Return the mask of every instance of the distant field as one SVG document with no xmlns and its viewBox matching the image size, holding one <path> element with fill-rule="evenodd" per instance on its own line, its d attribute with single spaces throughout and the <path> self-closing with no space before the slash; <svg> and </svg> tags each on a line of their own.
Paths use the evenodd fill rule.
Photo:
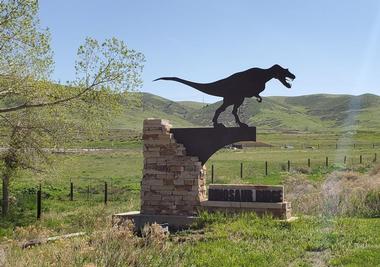
<svg viewBox="0 0 380 267">
<path fill-rule="evenodd" d="M 243 163 L 243 183 L 258 178 L 265 184 L 265 162 L 268 162 L 268 172 L 269 176 L 281 177 L 281 173 L 287 170 L 288 160 L 292 169 L 308 167 L 308 158 L 313 169 L 326 167 L 326 157 L 328 157 L 328 168 L 334 166 L 360 169 L 372 165 L 376 153 L 380 153 L 380 146 L 374 148 L 370 145 L 353 147 L 343 147 L 336 149 L 334 145 L 325 143 L 320 149 L 300 148 L 298 144 L 294 144 L 294 148 L 275 147 L 271 148 L 249 148 L 232 150 L 228 149 L 222 149 L 212 156 L 206 164 L 208 177 L 211 177 L 211 165 L 214 165 L 216 180 L 228 182 L 240 177 L 240 163 Z M 116 184 L 130 185 L 134 183 L 138 184 L 141 178 L 143 160 L 141 143 L 128 143 L 128 146 L 120 151 L 116 149 L 108 152 L 97 152 L 76 154 L 58 155 L 54 157 L 53 169 L 45 174 L 37 176 L 32 174 L 21 173 L 16 183 L 26 185 L 36 183 L 40 180 L 45 183 L 52 183 L 56 185 L 67 184 L 70 180 L 82 183 L 111 181 Z M 362 164 L 360 164 L 360 155 L 362 155 Z M 343 163 L 346 156 L 346 164 Z"/>
<path fill-rule="evenodd" d="M 103 152 L 72 154 L 58 154 L 53 157 L 53 165 L 46 173 L 36 174 L 28 172 L 20 172 L 12 184 L 12 206 L 10 216 L 0 219 L 0 244 L 11 244 L 9 258 L 11 265 L 16 262 L 28 265 L 41 265 L 41 259 L 35 255 L 43 255 L 44 263 L 54 263 L 58 253 L 61 261 L 70 264 L 74 262 L 91 263 L 106 260 L 111 262 L 116 259 L 126 265 L 137 262 L 145 266 L 168 265 L 200 266 L 231 265 L 244 265 L 254 262 L 263 266 L 287 266 L 291 261 L 296 266 L 311 266 L 323 261 L 333 266 L 352 264 L 357 267 L 367 263 L 371 266 L 379 265 L 378 239 L 379 219 L 353 218 L 322 218 L 293 213 L 301 217 L 300 221 L 290 224 L 278 222 L 269 218 L 259 219 L 249 214 L 234 218 L 205 214 L 200 222 L 201 230 L 182 232 L 172 235 L 167 240 L 160 237 L 158 245 L 152 239 L 132 237 L 129 232 L 114 232 L 110 227 L 110 216 L 115 213 L 139 209 L 140 184 L 143 164 L 142 145 L 139 141 L 124 141 L 110 146 L 111 141 L 104 139 L 98 147 L 124 148 Z M 378 139 L 366 134 L 361 135 L 361 139 L 355 139 L 355 149 L 352 143 L 340 144 L 336 150 L 336 136 L 332 134 L 328 136 L 287 134 L 283 136 L 277 133 L 259 133 L 260 140 L 276 146 L 269 148 L 248 148 L 240 150 L 221 149 L 207 161 L 207 183 L 211 183 L 211 165 L 214 165 L 214 183 L 282 184 L 289 177 L 303 175 L 313 184 L 321 183 L 328 173 L 337 170 L 352 169 L 361 173 L 367 173 L 374 164 L 375 153 L 380 153 L 380 146 L 372 146 Z M 87 237 L 45 245 L 24 251 L 18 249 L 17 242 L 45 236 L 51 236 L 81 231 L 89 233 Z M 42 187 L 43 216 L 41 221 L 36 221 L 36 191 L 40 183 Z M 108 185 L 108 204 L 104 205 L 104 182 Z M 74 184 L 74 200 L 70 201 L 70 182 Z M 11 238 L 16 243 L 2 242 L 5 238 Z M 241 164 L 243 162 L 243 178 L 239 177 Z M 268 161 L 268 175 L 265 174 L 265 161 Z M 313 143 L 314 148 L 306 148 L 305 143 Z M 287 167 L 288 159 L 291 164 L 289 173 Z M 287 146 L 292 148 L 283 148 L 285 137 Z M 99 244 L 113 244 L 106 248 Z M 326 166 L 326 157 L 329 157 L 329 166 Z M 309 158 L 311 162 L 311 168 L 307 168 Z M 359 164 L 361 154 L 363 163 Z M 107 236 L 112 239 L 103 240 Z M 97 231 L 105 234 L 98 235 Z"/>
<path fill-rule="evenodd" d="M 35 195 L 37 187 L 41 182 L 44 194 L 44 212 L 73 211 L 80 206 L 85 206 L 92 203 L 99 203 L 103 201 L 104 182 L 108 183 L 109 202 L 116 207 L 117 203 L 132 202 L 134 207 L 138 209 L 140 185 L 143 163 L 141 143 L 129 143 L 128 148 L 118 151 L 61 155 L 54 156 L 54 161 L 50 171 L 40 174 L 35 174 L 28 172 L 20 172 L 17 178 L 13 181 L 11 190 L 16 200 L 15 220 L 16 226 L 35 221 Z M 307 169 L 308 179 L 315 181 L 322 179 L 326 173 L 336 169 L 352 168 L 364 172 L 373 165 L 375 153 L 380 153 L 380 148 L 373 147 L 342 149 L 329 148 L 313 149 L 287 149 L 276 147 L 274 148 L 249 148 L 241 150 L 222 149 L 210 158 L 206 164 L 207 168 L 207 183 L 211 183 L 211 165 L 214 165 L 214 183 L 243 183 L 266 184 L 282 184 L 284 177 L 288 177 L 288 161 L 290 161 L 290 172 Z M 70 182 L 74 183 L 74 202 L 69 202 Z M 243 162 L 243 178 L 240 178 L 241 164 Z M 265 172 L 265 161 L 268 165 L 267 174 Z M 308 168 L 308 159 L 310 159 L 311 169 Z M 16 214 L 22 210 L 23 217 Z M 330 159 L 326 168 L 326 157 Z M 10 226 L 14 225 L 8 221 L 6 225 Z M 360 164 L 360 155 L 362 155 L 362 164 Z M 344 156 L 346 156 L 346 164 L 344 164 Z M 123 212 L 122 205 L 119 210 Z"/>
<path fill-rule="evenodd" d="M 257 141 L 265 143 L 274 147 L 283 147 L 287 145 L 297 148 L 314 148 L 327 149 L 334 148 L 338 145 L 339 148 L 348 150 L 356 148 L 373 148 L 373 146 L 380 148 L 380 132 L 364 131 L 358 131 L 354 133 L 325 132 L 323 133 L 314 133 L 291 131 L 268 131 L 257 128 Z M 111 129 L 96 140 L 78 140 L 70 146 L 81 148 L 125 148 L 127 149 L 141 146 L 141 131 L 126 129 Z M 185 127 L 198 127 L 193 125 L 182 126 Z M 178 128 L 182 127 L 177 125 Z"/>
</svg>

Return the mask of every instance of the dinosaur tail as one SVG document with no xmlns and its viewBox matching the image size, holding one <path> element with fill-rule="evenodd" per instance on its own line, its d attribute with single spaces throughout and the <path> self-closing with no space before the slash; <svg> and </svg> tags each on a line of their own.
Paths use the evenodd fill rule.
<svg viewBox="0 0 380 267">
<path fill-rule="evenodd" d="M 200 91 L 208 94 L 212 94 L 212 88 L 210 88 L 209 84 L 205 84 L 193 82 L 176 77 L 162 77 L 154 80 L 152 81 L 163 80 L 167 80 L 174 81 L 187 85 Z"/>
</svg>

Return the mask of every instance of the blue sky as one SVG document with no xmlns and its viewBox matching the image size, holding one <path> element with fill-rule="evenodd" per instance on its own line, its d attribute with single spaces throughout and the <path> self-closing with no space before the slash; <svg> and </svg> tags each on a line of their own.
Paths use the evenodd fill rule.
<svg viewBox="0 0 380 267">
<path fill-rule="evenodd" d="M 289 0 L 247 1 L 202 0 L 174 1 L 165 0 L 155 1 L 136 0 L 132 1 L 67 0 L 63 1 L 39 0 L 41 25 L 49 27 L 52 35 L 52 44 L 56 63 L 53 78 L 60 81 L 73 80 L 75 76 L 74 63 L 78 46 L 89 36 L 102 40 L 114 36 L 125 41 L 130 47 L 145 54 L 146 60 L 143 76 L 144 83 L 141 89 L 173 100 L 187 100 L 211 102 L 218 100 L 184 85 L 171 82 L 151 82 L 155 78 L 163 76 L 175 76 L 198 82 L 208 82 L 223 78 L 233 73 L 253 67 L 267 68 L 277 63 L 291 70 L 297 76 L 292 89 L 286 89 L 277 81 L 269 82 L 263 95 L 282 95 L 287 96 L 320 93 L 355 94 L 371 93 L 380 94 L 380 1 L 375 0 L 357 1 L 352 0 L 322 1 Z"/>
</svg>

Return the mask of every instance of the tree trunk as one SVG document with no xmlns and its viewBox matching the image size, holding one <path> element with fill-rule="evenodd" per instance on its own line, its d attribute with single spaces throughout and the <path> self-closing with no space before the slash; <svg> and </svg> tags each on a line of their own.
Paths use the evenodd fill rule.
<svg viewBox="0 0 380 267">
<path fill-rule="evenodd" d="M 8 214 L 9 208 L 9 192 L 10 180 L 19 163 L 17 159 L 17 151 L 20 147 L 18 135 L 21 129 L 18 123 L 13 129 L 10 138 L 10 146 L 6 153 L 4 159 L 3 157 L 4 163 L 4 167 L 2 175 L 3 184 L 2 197 L 2 216 L 4 217 Z"/>
<path fill-rule="evenodd" d="M 4 217 L 8 214 L 9 208 L 9 176 L 7 172 L 5 172 L 5 173 L 3 176 L 2 197 L 2 216 Z"/>
</svg>

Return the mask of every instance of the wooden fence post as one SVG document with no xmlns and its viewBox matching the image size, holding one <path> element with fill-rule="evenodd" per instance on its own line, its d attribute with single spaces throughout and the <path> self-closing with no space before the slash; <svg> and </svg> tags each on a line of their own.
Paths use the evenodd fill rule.
<svg viewBox="0 0 380 267">
<path fill-rule="evenodd" d="M 360 157 L 360 164 L 364 163 L 363 162 L 363 160 L 361 159 L 363 159 L 361 154 Z"/>
<path fill-rule="evenodd" d="M 243 178 L 243 164 L 241 161 L 240 168 L 240 178 Z"/>
<path fill-rule="evenodd" d="M 37 219 L 40 219 L 41 218 L 42 204 L 42 198 L 41 200 L 42 196 L 41 189 L 41 185 L 40 183 L 39 188 L 37 192 Z"/>
<path fill-rule="evenodd" d="M 345 154 L 344 159 L 344 164 L 346 164 L 347 160 L 347 156 Z"/>
<path fill-rule="evenodd" d="M 87 191 L 87 200 L 89 200 L 90 196 L 90 187 L 88 184 Z"/>
<path fill-rule="evenodd" d="M 377 153 L 375 153 L 374 156 L 374 162 L 378 161 L 377 160 Z"/>
<path fill-rule="evenodd" d="M 107 182 L 105 182 L 104 185 L 104 203 L 106 206 L 108 198 L 108 193 Z"/>
<path fill-rule="evenodd" d="M 312 167 L 311 166 L 311 161 L 309 157 L 308 159 L 308 168 Z"/>
<path fill-rule="evenodd" d="M 326 157 L 326 167 L 330 166 L 329 165 L 329 159 L 330 158 Z"/>
<path fill-rule="evenodd" d="M 265 161 L 265 176 L 268 176 L 268 163 L 269 162 Z"/>
<path fill-rule="evenodd" d="M 213 185 L 214 181 L 214 166 L 212 163 L 211 170 L 211 182 Z"/>
<path fill-rule="evenodd" d="M 74 189 L 73 182 L 70 182 L 70 201 L 73 201 L 73 196 L 74 192 L 73 194 Z"/>
<path fill-rule="evenodd" d="M 290 160 L 288 160 L 288 172 L 290 172 Z"/>
</svg>

